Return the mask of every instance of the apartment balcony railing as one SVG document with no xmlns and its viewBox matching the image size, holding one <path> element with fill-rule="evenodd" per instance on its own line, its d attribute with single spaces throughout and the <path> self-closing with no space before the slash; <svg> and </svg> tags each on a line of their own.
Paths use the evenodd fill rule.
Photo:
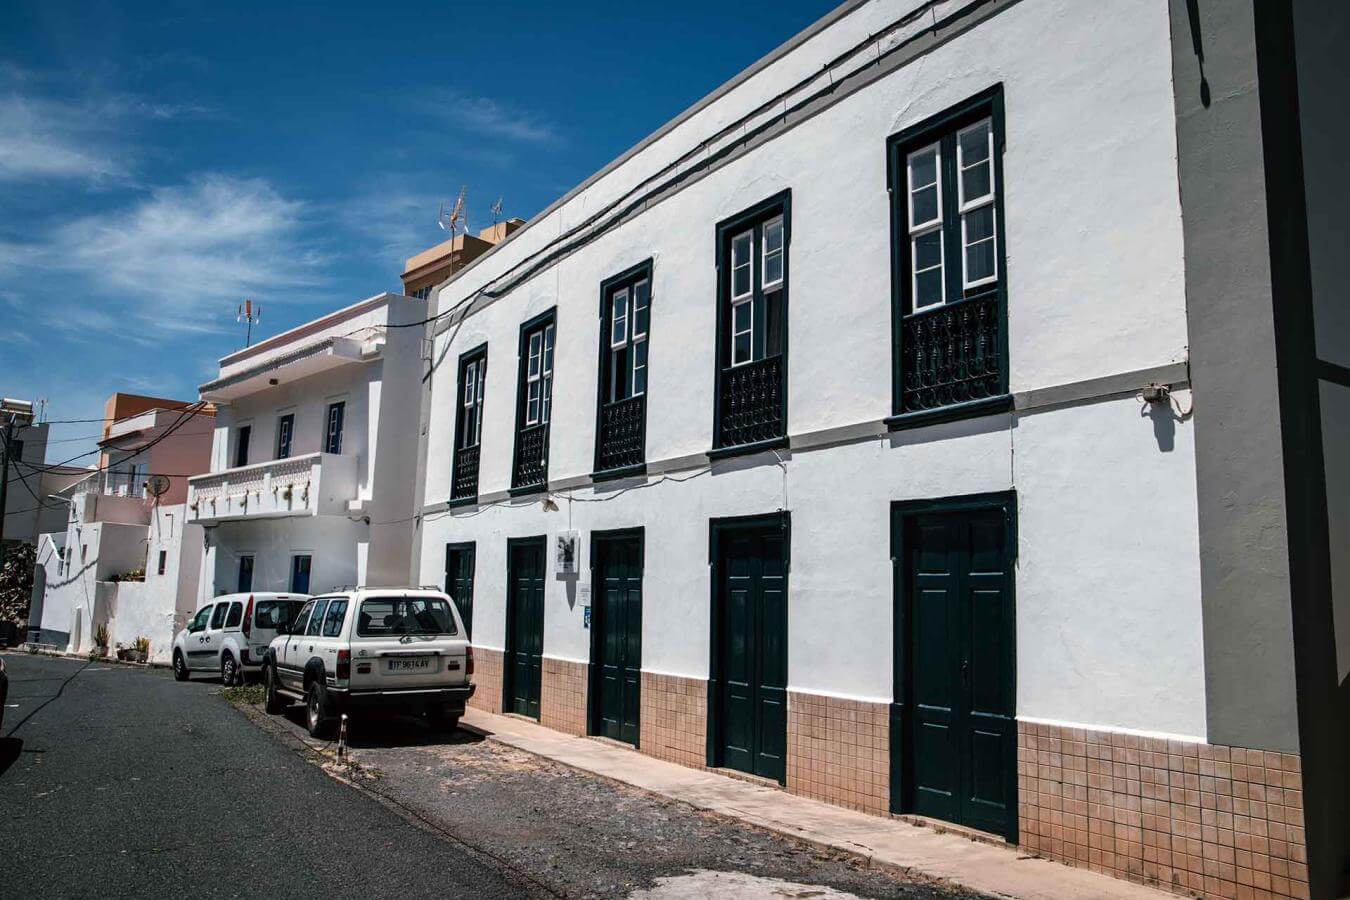
<svg viewBox="0 0 1350 900">
<path fill-rule="evenodd" d="M 755 444 L 785 437 L 785 375 L 782 355 L 777 355 L 726 369 L 721 372 L 717 443 L 719 449 Z"/>
<path fill-rule="evenodd" d="M 453 464 L 451 496 L 451 500 L 467 500 L 475 498 L 478 492 L 480 452 L 480 446 L 461 448 L 455 451 Z"/>
<path fill-rule="evenodd" d="M 910 315 L 903 320 L 901 339 L 901 413 L 914 413 L 995 397 L 1004 392 L 1004 380 L 1000 315 L 997 291 Z"/>
<path fill-rule="evenodd" d="M 517 434 L 515 459 L 513 469 L 512 490 L 525 490 L 541 487 L 547 483 L 548 424 L 546 423 L 522 428 Z"/>
<path fill-rule="evenodd" d="M 300 456 L 245 466 L 193 477 L 188 482 L 188 521 L 199 524 L 297 516 L 346 516 L 350 502 L 357 499 L 357 460 L 355 456 L 323 453 L 313 453 Z"/>
<path fill-rule="evenodd" d="M 597 473 L 626 469 L 642 465 L 645 461 L 645 395 L 640 395 L 605 404 L 601 408 L 597 439 L 596 468 Z"/>
<path fill-rule="evenodd" d="M 100 495 L 143 499 L 150 496 L 147 486 L 148 481 L 154 476 L 143 471 L 130 472 L 114 470 L 96 472 L 72 487 L 70 493 L 92 493 Z"/>
</svg>

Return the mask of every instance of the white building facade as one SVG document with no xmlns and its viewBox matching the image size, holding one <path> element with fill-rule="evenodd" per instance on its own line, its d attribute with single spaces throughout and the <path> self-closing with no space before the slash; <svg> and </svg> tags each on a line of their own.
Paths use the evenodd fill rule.
<svg viewBox="0 0 1350 900">
<path fill-rule="evenodd" d="M 31 617 L 28 642 L 84 655 L 96 648 L 101 628 L 106 631 L 108 652 L 135 648 L 138 638 L 149 640 L 148 661 L 167 664 L 171 657 L 173 637 L 195 611 L 203 545 L 203 530 L 186 522 L 186 506 L 150 504 L 137 497 L 104 492 L 89 486 L 75 493 L 69 505 L 69 519 L 66 530 L 40 536 L 34 594 L 42 600 Z"/>
<path fill-rule="evenodd" d="M 1292 59 L 1292 45 L 1260 43 L 1251 7 L 1190 17 L 1183 3 L 850 1 L 643 142 L 432 292 L 436 320 L 418 578 L 456 594 L 479 655 L 477 705 L 532 716 L 559 730 L 616 737 L 660 758 L 769 777 L 795 792 L 869 811 L 931 816 L 992 832 L 1043 855 L 1179 890 L 1219 895 L 1253 883 L 1282 896 L 1328 896 L 1345 855 L 1344 783 L 1329 764 L 1347 745 L 1335 691 L 1331 585 L 1299 594 L 1295 567 L 1326 578 L 1340 501 L 1335 422 L 1323 411 L 1327 479 L 1304 508 L 1280 472 L 1303 449 L 1288 437 L 1318 383 L 1275 366 L 1291 352 L 1271 324 L 1278 254 L 1265 215 L 1275 125 L 1261 121 L 1280 85 L 1254 90 L 1256 63 Z M 1302 777 L 1316 769 L 1329 788 L 1305 830 Z M 1306 558 L 1288 538 L 1321 502 L 1322 525 Z M 1284 391 L 1283 416 L 1258 415 L 1250 400 Z M 1231 810 L 1237 797 L 1246 813 L 1221 828 L 1205 810 Z M 1248 810 L 1252 784 L 1280 801 Z"/>
<path fill-rule="evenodd" d="M 173 636 L 196 607 L 203 538 L 201 529 L 188 523 L 185 502 L 188 477 L 206 468 L 213 427 L 213 411 L 202 405 L 115 393 L 106 407 L 115 416 L 122 402 L 135 401 L 135 413 L 107 421 L 100 442 L 100 466 L 44 497 L 45 504 L 61 512 L 61 519 L 39 536 L 28 632 L 29 642 L 83 654 L 95 649 L 104 635 L 108 652 L 133 648 L 140 637 L 150 642 L 149 659 L 160 663 L 169 661 Z"/>
<path fill-rule="evenodd" d="M 210 473 L 190 480 L 188 500 L 190 521 L 206 528 L 201 598 L 245 590 L 315 592 L 347 585 L 400 585 L 408 583 L 412 545 L 422 389 L 425 301 L 383 293 L 222 358 L 219 377 L 200 388 L 202 399 L 215 403 L 218 410 Z"/>
</svg>

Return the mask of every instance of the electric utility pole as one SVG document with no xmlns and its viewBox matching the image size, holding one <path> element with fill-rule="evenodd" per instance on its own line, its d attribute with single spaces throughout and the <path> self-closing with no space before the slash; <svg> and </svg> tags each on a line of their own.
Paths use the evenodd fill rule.
<svg viewBox="0 0 1350 900">
<path fill-rule="evenodd" d="M 28 424 L 33 420 L 32 402 L 4 398 L 0 403 L 0 417 L 3 417 L 3 457 L 0 461 L 0 566 L 3 565 L 5 555 L 4 542 L 4 527 L 7 514 L 7 502 L 11 449 L 13 445 L 13 429 L 16 424 Z"/>
</svg>

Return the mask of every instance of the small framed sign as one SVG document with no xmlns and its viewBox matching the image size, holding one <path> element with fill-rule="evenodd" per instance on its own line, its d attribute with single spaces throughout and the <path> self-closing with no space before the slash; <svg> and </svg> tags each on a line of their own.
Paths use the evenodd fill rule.
<svg viewBox="0 0 1350 900">
<path fill-rule="evenodd" d="M 559 578 L 575 576 L 578 572 L 579 558 L 579 533 L 575 531 L 564 531 L 557 534 L 555 544 L 555 570 Z"/>
</svg>

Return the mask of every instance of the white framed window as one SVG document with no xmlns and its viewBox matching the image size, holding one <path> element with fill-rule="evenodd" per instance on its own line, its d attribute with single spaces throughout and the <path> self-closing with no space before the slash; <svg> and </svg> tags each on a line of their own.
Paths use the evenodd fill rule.
<svg viewBox="0 0 1350 900">
<path fill-rule="evenodd" d="M 616 402 L 645 393 L 647 382 L 647 341 L 650 324 L 650 299 L 651 283 L 649 278 L 642 277 L 612 291 L 610 295 L 610 337 L 606 402 Z"/>
<path fill-rule="evenodd" d="M 753 249 L 753 230 L 748 230 L 732 237 L 732 253 L 731 298 L 733 302 L 750 298 L 753 293 L 752 253 Z"/>
<path fill-rule="evenodd" d="M 731 304 L 732 330 L 731 341 L 731 366 L 740 365 L 753 360 L 754 331 L 753 322 L 753 254 L 754 230 L 748 230 L 732 237 Z"/>
<path fill-rule="evenodd" d="M 782 286 L 784 276 L 784 218 L 780 215 L 765 222 L 763 226 L 762 255 L 762 272 L 763 290 L 767 292 Z"/>
<path fill-rule="evenodd" d="M 632 363 L 631 395 L 637 396 L 645 393 L 647 382 L 647 341 L 650 324 L 650 280 L 642 279 L 634 285 L 631 327 Z"/>
<path fill-rule="evenodd" d="M 550 415 L 554 346 L 554 325 L 550 323 L 530 334 L 528 339 L 527 374 L 526 425 L 546 424 L 549 420 Z"/>
<path fill-rule="evenodd" d="M 465 363 L 463 377 L 461 404 L 463 408 L 461 432 L 461 448 L 470 448 L 478 445 L 481 441 L 482 413 L 485 385 L 485 377 L 486 357 L 479 357 Z"/>
<path fill-rule="evenodd" d="M 753 361 L 753 304 L 747 300 L 732 305 L 732 328 L 731 365 L 735 366 Z"/>
<path fill-rule="evenodd" d="M 629 292 L 627 287 L 616 290 L 612 296 L 611 323 L 611 349 L 623 348 L 628 340 Z"/>
<path fill-rule="evenodd" d="M 910 153 L 907 158 L 907 173 L 910 251 L 911 257 L 911 286 L 914 310 L 937 306 L 945 301 L 944 239 L 942 226 L 941 147 L 936 143 Z"/>
<path fill-rule="evenodd" d="M 997 242 L 995 226 L 995 209 L 996 189 L 993 162 L 993 131 L 991 119 L 986 119 L 957 132 L 957 177 L 959 209 L 961 217 L 963 287 L 970 288 L 997 281 Z"/>
</svg>

